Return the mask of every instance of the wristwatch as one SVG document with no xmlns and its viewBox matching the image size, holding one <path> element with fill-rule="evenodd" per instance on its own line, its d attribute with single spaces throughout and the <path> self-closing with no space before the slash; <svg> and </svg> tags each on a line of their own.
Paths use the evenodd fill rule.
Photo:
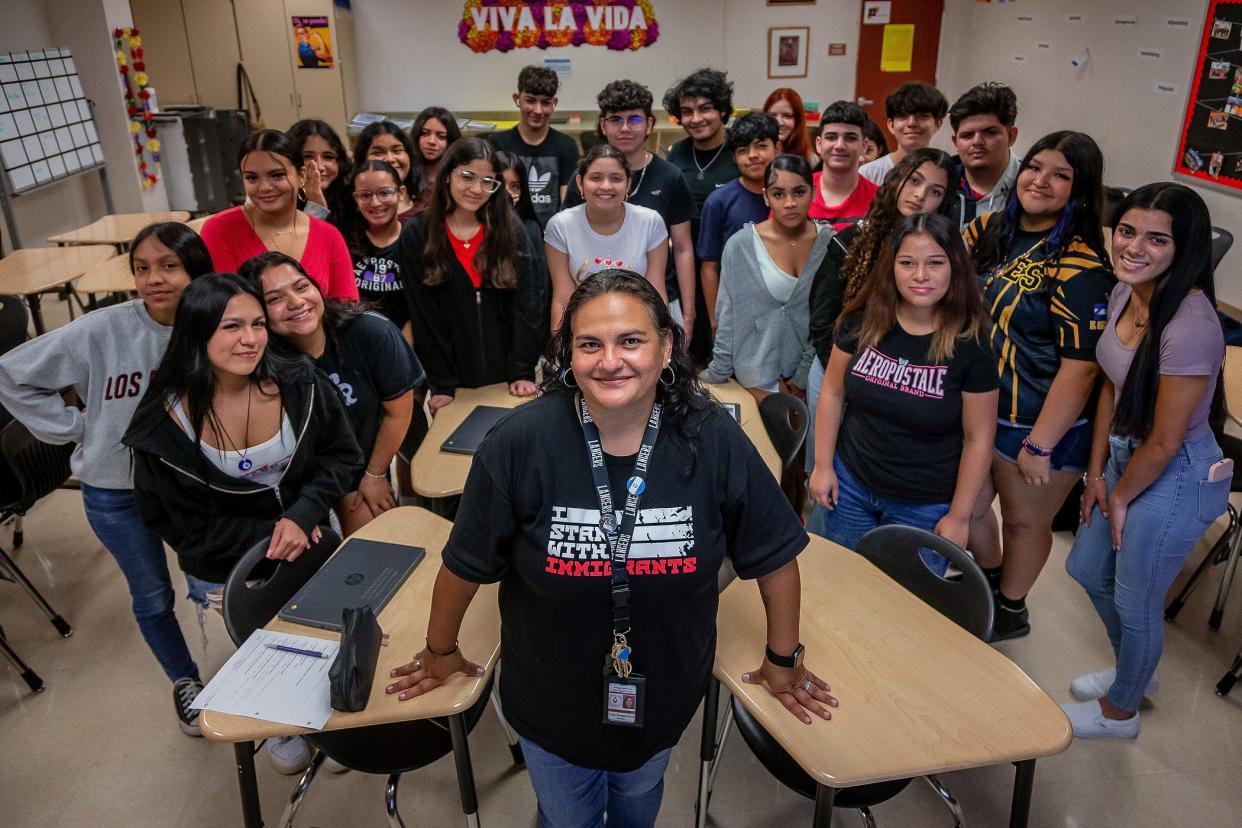
<svg viewBox="0 0 1242 828">
<path fill-rule="evenodd" d="M 797 669 L 801 667 L 804 653 L 804 647 L 800 642 L 790 656 L 782 656 L 777 654 L 769 647 L 765 646 L 765 654 L 768 661 L 773 664 L 780 667 L 792 669 Z"/>
</svg>

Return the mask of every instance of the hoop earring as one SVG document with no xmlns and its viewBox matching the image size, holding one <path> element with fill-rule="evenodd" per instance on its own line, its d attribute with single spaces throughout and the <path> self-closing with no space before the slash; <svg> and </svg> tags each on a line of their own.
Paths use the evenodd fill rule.
<svg viewBox="0 0 1242 828">
<path fill-rule="evenodd" d="M 305 185 L 299 187 L 298 193 L 300 198 L 304 201 L 308 200 L 305 188 Z"/>
<path fill-rule="evenodd" d="M 566 368 L 560 373 L 559 378 L 560 380 L 566 387 L 574 389 L 578 388 L 576 382 L 576 378 L 571 384 L 570 379 L 574 379 L 571 368 Z"/>
<path fill-rule="evenodd" d="M 674 370 L 671 366 L 671 362 L 666 364 L 665 368 L 661 370 L 659 381 L 661 384 L 667 387 L 671 387 L 676 381 L 676 375 Z M 664 374 L 666 370 L 669 374 L 669 378 L 666 382 Z"/>
</svg>

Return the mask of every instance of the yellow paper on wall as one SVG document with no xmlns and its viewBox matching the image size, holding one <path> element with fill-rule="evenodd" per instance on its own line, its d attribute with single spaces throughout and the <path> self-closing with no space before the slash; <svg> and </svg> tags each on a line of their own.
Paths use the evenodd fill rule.
<svg viewBox="0 0 1242 828">
<path fill-rule="evenodd" d="M 884 24 L 880 68 L 881 72 L 910 72 L 912 68 L 912 60 L 915 24 Z"/>
</svg>

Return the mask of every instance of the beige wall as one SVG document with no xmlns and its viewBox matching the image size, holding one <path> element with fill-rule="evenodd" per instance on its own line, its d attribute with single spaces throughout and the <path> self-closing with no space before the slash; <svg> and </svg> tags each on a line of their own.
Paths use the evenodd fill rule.
<svg viewBox="0 0 1242 828">
<path fill-rule="evenodd" d="M 1129 187 L 1173 178 L 1171 172 L 1207 7 L 1206 0 L 1097 0 L 1087 5 L 1077 0 L 1043 0 L 1039 3 L 985 4 L 970 0 L 947 0 L 939 63 L 939 84 L 951 100 L 977 82 L 994 79 L 1014 87 L 1019 104 L 1017 149 L 1023 150 L 1042 135 L 1063 128 L 1087 132 L 1100 144 L 1106 159 L 1105 183 Z M 1242 237 L 1242 196 L 1193 184 L 1205 198 L 1215 223 Z M 1216 278 L 1221 300 L 1242 306 L 1242 252 L 1236 249 L 1225 258 Z M 1164 22 L 1171 16 L 1191 18 L 1190 30 L 1169 29 Z M 1175 83 L 1177 95 L 1153 93 L 1154 81 Z M 1090 58 L 1080 70 L 1071 66 L 1069 60 L 1089 46 Z M 1160 60 L 1140 58 L 1137 51 L 1154 47 L 1163 50 Z M 1137 26 L 1115 26 L 1116 16 L 1137 15 Z M 1066 21 L 1069 14 L 1085 16 L 1081 24 Z M 1027 63 L 1014 63 L 1014 54 L 1027 56 Z M 1036 49 L 1036 43 L 1051 43 L 1051 50 Z M 1030 22 L 1018 22 L 1019 14 L 1036 18 Z"/>
</svg>

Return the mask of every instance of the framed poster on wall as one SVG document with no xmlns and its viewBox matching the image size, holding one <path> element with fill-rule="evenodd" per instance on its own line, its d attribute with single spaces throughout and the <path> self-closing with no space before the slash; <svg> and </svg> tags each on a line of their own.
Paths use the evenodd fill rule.
<svg viewBox="0 0 1242 828">
<path fill-rule="evenodd" d="M 1242 0 L 1211 0 L 1198 53 L 1198 61 L 1194 68 L 1174 168 L 1175 173 L 1192 178 L 1198 183 L 1207 183 L 1227 188 L 1236 194 L 1242 194 Z"/>
</svg>

